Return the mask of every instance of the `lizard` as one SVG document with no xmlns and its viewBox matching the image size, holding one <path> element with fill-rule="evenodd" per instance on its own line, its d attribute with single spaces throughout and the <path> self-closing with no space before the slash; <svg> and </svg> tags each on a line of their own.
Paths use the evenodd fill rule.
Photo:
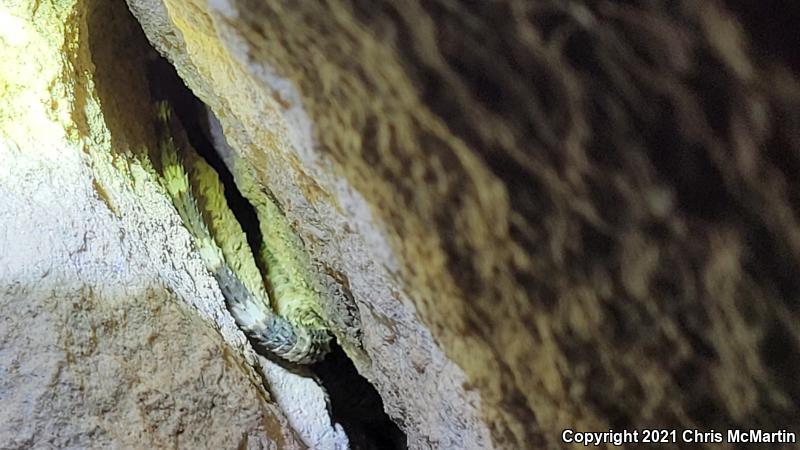
<svg viewBox="0 0 800 450">
<path fill-rule="evenodd" d="M 320 294 L 315 291 L 309 279 L 310 269 L 299 238 L 293 233 L 286 218 L 272 197 L 257 189 L 254 181 L 248 181 L 245 196 L 255 204 L 262 237 L 261 253 L 254 256 L 241 226 L 225 200 L 224 187 L 215 170 L 179 134 L 184 132 L 167 101 L 158 101 L 157 106 L 157 155 L 161 168 L 161 181 L 206 267 L 218 283 L 228 309 L 241 329 L 256 345 L 256 349 L 291 363 L 310 364 L 319 361 L 329 352 L 331 336 L 319 311 Z M 254 257 L 260 257 L 265 274 L 259 270 Z"/>
</svg>

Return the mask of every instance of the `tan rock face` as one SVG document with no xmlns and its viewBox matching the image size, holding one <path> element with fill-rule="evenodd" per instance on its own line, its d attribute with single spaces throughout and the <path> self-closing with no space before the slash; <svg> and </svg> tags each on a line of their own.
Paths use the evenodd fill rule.
<svg viewBox="0 0 800 450">
<path fill-rule="evenodd" d="M 15 286 L 0 292 L 4 310 L 17 312 L 13 317 L 4 317 L 2 339 L 3 372 L 2 381 L 4 407 L 0 417 L 0 439 L 6 448 L 26 448 L 48 446 L 60 448 L 101 448 L 109 446 L 131 448 L 303 448 L 277 407 L 268 400 L 258 377 L 203 319 L 168 296 L 160 286 L 137 292 L 126 288 L 114 293 L 107 287 L 46 286 L 56 273 L 41 278 L 45 286 Z"/>
</svg>

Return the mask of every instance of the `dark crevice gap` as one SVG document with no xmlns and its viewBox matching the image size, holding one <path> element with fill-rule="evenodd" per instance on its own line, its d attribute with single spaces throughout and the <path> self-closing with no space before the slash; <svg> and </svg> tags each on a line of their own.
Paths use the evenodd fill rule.
<svg viewBox="0 0 800 450">
<path fill-rule="evenodd" d="M 795 0 L 764 0 L 757 2 L 742 0 L 726 0 L 722 3 L 735 14 L 737 18 L 748 32 L 750 40 L 755 47 L 754 51 L 761 56 L 765 56 L 776 62 L 782 62 L 788 65 L 796 72 L 800 72 L 800 46 L 798 46 L 798 38 L 797 25 L 800 20 L 800 3 Z"/>
<path fill-rule="evenodd" d="M 334 343 L 330 352 L 324 360 L 310 367 L 328 393 L 331 417 L 344 428 L 350 441 L 350 445 L 352 450 L 407 449 L 406 436 L 384 411 L 382 399 L 373 385 L 358 373 L 353 363 L 347 356 L 340 346 Z"/>
<path fill-rule="evenodd" d="M 330 353 L 323 361 L 308 367 L 329 394 L 329 406 L 332 419 L 343 426 L 353 450 L 406 449 L 406 436 L 384 411 L 382 399 L 373 385 L 358 373 L 353 363 L 335 342 Z M 154 54 L 147 70 L 153 100 L 167 100 L 187 134 L 189 143 L 218 173 L 225 189 L 225 196 L 229 206 L 247 235 L 247 240 L 254 255 L 259 255 L 262 239 L 255 208 L 242 195 L 235 184 L 233 176 L 210 141 L 205 105 L 187 88 L 177 74 L 174 67 L 166 60 Z M 288 369 L 303 374 L 303 369 L 294 368 L 281 361 L 276 361 Z M 255 258 L 262 274 L 266 273 L 259 257 Z"/>
</svg>

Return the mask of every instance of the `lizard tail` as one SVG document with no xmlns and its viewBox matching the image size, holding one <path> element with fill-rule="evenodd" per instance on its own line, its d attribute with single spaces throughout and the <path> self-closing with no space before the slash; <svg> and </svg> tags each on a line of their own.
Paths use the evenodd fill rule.
<svg viewBox="0 0 800 450">
<path fill-rule="evenodd" d="M 226 264 L 213 273 L 222 291 L 229 309 L 235 318 L 238 324 L 254 342 L 268 352 L 277 355 L 286 360 L 301 364 L 308 364 L 321 360 L 329 351 L 330 337 L 326 331 L 295 326 L 286 319 L 259 306 L 260 302 L 256 301 L 253 295 Z"/>
<path fill-rule="evenodd" d="M 275 313 L 269 306 L 269 299 L 255 265 L 254 257 L 247 248 L 244 233 L 224 200 L 222 185 L 215 173 L 205 162 L 194 154 L 188 163 L 192 165 L 193 180 L 204 197 L 203 206 L 212 218 L 211 222 L 218 239 L 223 239 L 223 246 L 219 245 L 204 219 L 190 181 L 190 176 L 186 169 L 186 163 L 182 161 L 173 138 L 169 133 L 162 136 L 159 150 L 161 155 L 162 183 L 168 192 L 179 215 L 191 235 L 206 266 L 216 279 L 229 309 L 240 328 L 260 347 L 267 352 L 294 363 L 307 364 L 318 361 L 329 352 L 330 335 L 325 330 L 296 325 Z M 170 111 L 165 104 L 159 104 L 159 117 L 169 130 Z M 233 268 L 229 260 L 234 260 Z"/>
<path fill-rule="evenodd" d="M 201 256 L 209 270 L 213 271 L 225 264 L 222 253 L 214 241 L 198 207 L 197 202 L 191 191 L 188 174 L 179 158 L 175 145 L 170 136 L 161 145 L 163 182 L 184 225 L 193 237 Z"/>
</svg>

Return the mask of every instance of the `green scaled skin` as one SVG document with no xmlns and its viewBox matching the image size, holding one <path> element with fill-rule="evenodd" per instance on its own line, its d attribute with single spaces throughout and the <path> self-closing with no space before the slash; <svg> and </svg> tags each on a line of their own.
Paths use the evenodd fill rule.
<svg viewBox="0 0 800 450">
<path fill-rule="evenodd" d="M 273 306 L 278 314 L 286 318 L 296 326 L 311 330 L 326 330 L 326 326 L 319 308 L 321 297 L 314 285 L 307 255 L 302 249 L 303 245 L 291 228 L 284 214 L 268 195 L 256 186 L 251 180 L 255 180 L 254 171 L 244 160 L 237 161 L 236 173 L 245 175 L 236 180 L 242 193 L 254 206 L 257 212 L 263 241 L 261 248 L 260 257 L 266 270 L 266 276 L 272 296 Z"/>
<path fill-rule="evenodd" d="M 223 186 L 216 172 L 186 143 L 179 152 L 175 139 L 182 130 L 172 122 L 171 111 L 166 102 L 158 102 L 159 132 L 159 152 L 163 185 L 169 194 L 184 224 L 189 231 L 206 266 L 218 282 L 229 309 L 241 329 L 265 351 L 287 361 L 300 364 L 308 364 L 320 360 L 329 351 L 330 335 L 316 310 L 319 299 L 318 294 L 312 290 L 302 269 L 309 266 L 304 264 L 303 253 L 291 246 L 297 238 L 290 231 L 284 217 L 277 206 L 262 193 L 263 200 L 254 205 L 259 213 L 260 226 L 264 239 L 261 252 L 267 267 L 267 281 L 274 296 L 273 303 L 280 306 L 277 314 L 272 310 L 264 281 L 254 259 L 243 230 L 225 201 Z"/>
</svg>

